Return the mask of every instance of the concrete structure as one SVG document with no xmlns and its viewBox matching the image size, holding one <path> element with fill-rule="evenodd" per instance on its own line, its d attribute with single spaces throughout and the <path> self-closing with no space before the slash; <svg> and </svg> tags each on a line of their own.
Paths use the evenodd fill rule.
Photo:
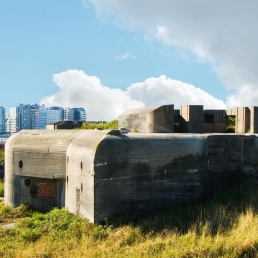
<svg viewBox="0 0 258 258">
<path fill-rule="evenodd" d="M 79 128 L 77 129 L 81 128 L 82 122 L 74 121 L 59 121 L 61 122 L 51 123 L 46 125 L 46 130 L 53 130 L 68 129 L 72 129 Z"/>
<path fill-rule="evenodd" d="M 65 202 L 66 154 L 67 148 L 71 141 L 85 132 L 78 130 L 57 131 L 49 131 L 29 130 L 27 131 L 22 131 L 10 137 L 5 146 L 5 203 L 9 206 L 14 207 L 19 205 L 22 203 L 29 203 L 36 209 L 47 211 L 54 207 L 65 207 Z"/>
<path fill-rule="evenodd" d="M 238 174 L 258 176 L 258 134 L 202 134 L 203 130 L 221 130 L 227 121 L 227 116 L 237 117 L 237 131 L 258 130 L 257 107 L 245 108 L 238 108 L 234 110 L 203 110 L 203 106 L 185 106 L 178 110 L 174 110 L 174 105 L 168 105 L 128 110 L 119 117 L 119 126 L 128 129 L 124 135 L 120 130 L 67 130 L 73 123 L 68 121 L 50 124 L 48 130 L 24 130 L 8 139 L 5 149 L 5 204 L 14 208 L 22 203 L 27 203 L 40 210 L 47 211 L 54 207 L 66 207 L 72 212 L 87 218 L 92 222 L 97 222 L 117 212 L 150 211 L 171 208 L 180 203 L 188 203 L 199 202 L 211 197 L 218 190 L 225 186 Z M 175 129 L 179 131 L 189 133 L 171 133 Z"/>
<path fill-rule="evenodd" d="M 186 106 L 181 106 L 180 110 L 181 120 L 181 132 L 186 133 L 203 133 L 203 106 L 201 105 L 188 105 Z"/>
<path fill-rule="evenodd" d="M 237 107 L 236 109 L 222 110 L 203 110 L 203 105 L 193 105 L 181 106 L 180 110 L 174 110 L 174 115 L 171 115 L 172 109 L 168 104 L 167 106 L 160 106 L 131 109 L 123 113 L 118 120 L 119 124 L 119 128 L 125 128 L 129 131 L 134 132 L 146 132 L 144 133 L 158 132 L 193 133 L 225 133 L 228 125 L 230 125 L 234 128 L 236 133 L 258 133 L 258 107 Z M 160 110 L 170 107 L 171 109 L 163 118 L 157 111 Z M 235 124 L 229 124 L 229 117 L 235 118 Z M 155 111 L 158 114 L 154 116 Z M 175 124 L 171 127 L 171 123 Z M 171 116 L 173 116 L 173 121 L 172 121 Z"/>
<path fill-rule="evenodd" d="M 45 131 L 27 130 L 14 135 L 6 142 L 5 185 L 5 204 L 14 207 L 24 203 L 28 203 L 37 209 L 46 211 L 56 206 L 61 207 L 66 206 L 69 210 L 94 222 L 100 221 L 117 212 L 150 211 L 173 207 L 181 202 L 198 202 L 210 197 L 219 189 L 228 184 L 236 174 L 257 174 L 258 144 L 257 135 L 224 134 L 182 134 L 160 133 L 132 133 L 122 134 L 117 130 L 49 130 Z"/>
<path fill-rule="evenodd" d="M 150 133 L 170 133 L 174 132 L 174 105 L 166 105 L 162 106 L 158 106 L 130 109 L 126 111 L 118 118 L 119 128 L 125 128 L 131 132 Z"/>
<path fill-rule="evenodd" d="M 227 115 L 225 110 L 203 110 L 203 133 L 225 133 L 226 131 Z"/>
</svg>

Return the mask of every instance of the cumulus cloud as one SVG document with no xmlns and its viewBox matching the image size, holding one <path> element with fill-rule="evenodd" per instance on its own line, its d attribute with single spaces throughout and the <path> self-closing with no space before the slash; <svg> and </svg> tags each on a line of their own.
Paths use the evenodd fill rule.
<svg viewBox="0 0 258 258">
<path fill-rule="evenodd" d="M 55 94 L 42 99 L 41 104 L 48 106 L 79 107 L 85 108 L 88 120 L 104 120 L 109 121 L 118 118 L 126 109 L 146 106 L 174 104 L 176 109 L 182 105 L 197 104 L 204 105 L 205 108 L 213 108 L 222 109 L 226 107 L 225 103 L 213 97 L 204 91 L 189 84 L 167 78 L 163 75 L 157 78 L 149 78 L 142 82 L 135 83 L 128 87 L 126 91 L 112 88 L 102 85 L 100 79 L 94 76 L 89 76 L 82 71 L 76 70 L 69 70 L 58 74 L 54 74 L 53 80 L 59 88 L 59 92 Z"/>
<path fill-rule="evenodd" d="M 92 121 L 101 120 L 105 120 L 109 121 L 116 118 L 128 108 L 141 107 L 145 105 L 139 100 L 133 100 L 128 93 L 118 89 L 114 89 L 104 86 L 98 78 L 94 76 L 89 76 L 82 71 L 76 70 L 69 70 L 55 75 L 53 75 L 53 80 L 60 89 L 59 93 L 43 98 L 40 104 L 45 104 L 47 107 L 52 106 L 75 107 L 84 107 L 87 113 L 87 119 Z"/>
<path fill-rule="evenodd" d="M 217 0 L 211 0 L 207 1 L 201 0 L 192 1 L 192 0 L 171 1 L 163 0 L 87 0 L 94 5 L 99 15 L 104 15 L 112 17 L 117 21 L 118 16 L 121 25 L 128 29 L 140 29 L 167 45 L 176 46 L 191 51 L 202 60 L 207 60 L 212 63 L 217 74 L 225 86 L 235 91 L 235 94 L 228 98 L 228 104 L 238 103 L 241 106 L 257 104 L 255 96 L 258 94 L 258 75 L 257 71 L 258 67 L 258 49 L 256 45 L 258 38 L 258 29 L 257 31 L 258 17 L 257 12 L 258 6 L 258 2 L 251 0 L 244 1 L 240 0 L 231 1 Z M 241 94 L 249 94 L 247 97 Z"/>
<path fill-rule="evenodd" d="M 149 78 L 142 82 L 136 83 L 131 85 L 127 90 L 130 95 L 133 99 L 142 101 L 146 106 L 158 105 L 173 104 L 175 108 L 179 108 L 183 105 L 203 105 L 207 109 L 225 109 L 226 107 L 224 102 L 215 98 L 206 92 L 189 84 L 179 81 L 168 78 L 163 75 L 157 78 Z"/>
</svg>

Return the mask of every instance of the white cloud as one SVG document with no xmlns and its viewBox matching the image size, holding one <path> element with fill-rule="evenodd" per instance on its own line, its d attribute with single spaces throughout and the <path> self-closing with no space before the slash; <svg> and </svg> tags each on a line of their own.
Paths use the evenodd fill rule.
<svg viewBox="0 0 258 258">
<path fill-rule="evenodd" d="M 136 100 L 141 100 L 146 106 L 159 105 L 170 104 L 174 104 L 175 108 L 179 108 L 183 105 L 190 105 L 192 104 L 199 105 L 197 104 L 204 105 L 204 108 L 209 109 L 222 109 L 226 108 L 226 104 L 222 101 L 215 98 L 199 88 L 197 88 L 192 85 L 168 78 L 163 75 L 157 78 L 148 78 L 143 82 L 132 84 L 127 90 L 131 97 Z"/>
<path fill-rule="evenodd" d="M 121 56 L 118 56 L 114 59 L 119 60 L 121 60 L 119 61 L 126 59 L 133 59 L 137 58 L 129 53 L 126 53 Z"/>
<path fill-rule="evenodd" d="M 205 108 L 225 108 L 225 104 L 220 100 L 213 97 L 204 91 L 189 84 L 167 78 L 163 75 L 157 78 L 149 78 L 142 82 L 135 83 L 128 87 L 126 91 L 110 88 L 102 85 L 100 79 L 94 76 L 89 76 L 82 71 L 74 70 L 68 70 L 68 71 L 53 75 L 53 80 L 61 90 L 57 93 L 42 99 L 41 104 L 48 106 L 79 107 L 84 107 L 87 113 L 88 120 L 104 120 L 108 121 L 115 119 L 127 109 L 137 107 L 159 105 L 170 104 L 174 104 L 176 109 L 182 105 L 197 104 L 204 105 Z"/>
<path fill-rule="evenodd" d="M 229 104 L 237 103 L 241 106 L 252 105 L 257 105 L 256 98 L 252 98 L 258 94 L 258 61 L 258 50 L 257 46 L 258 36 L 257 23 L 258 25 L 258 2 L 253 0 L 248 0 L 244 1 L 240 0 L 229 1 L 221 0 L 198 0 L 194 1 L 190 0 L 158 0 L 89 0 L 95 7 L 99 15 L 105 15 L 115 19 L 117 24 L 117 18 L 120 19 L 120 25 L 127 29 L 142 29 L 146 34 L 151 35 L 166 45 L 171 45 L 190 50 L 202 60 L 208 60 L 214 65 L 214 69 L 225 86 L 231 89 L 235 90 L 235 94 L 228 98 Z M 242 96 L 243 93 L 250 95 Z"/>
<path fill-rule="evenodd" d="M 54 74 L 53 80 L 61 90 L 56 94 L 43 98 L 41 104 L 45 103 L 46 106 L 54 106 L 54 105 L 66 107 L 83 107 L 87 111 L 87 120 L 105 120 L 109 121 L 116 118 L 128 108 L 141 107 L 145 105 L 140 101 L 131 99 L 129 94 L 119 89 L 112 89 L 102 85 L 102 84 L 98 77 L 86 75 L 83 71 L 74 70 L 70 70 L 58 74 Z"/>
</svg>

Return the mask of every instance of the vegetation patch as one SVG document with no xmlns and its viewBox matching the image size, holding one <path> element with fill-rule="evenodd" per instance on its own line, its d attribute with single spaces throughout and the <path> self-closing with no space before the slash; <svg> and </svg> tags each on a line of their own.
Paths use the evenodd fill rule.
<svg viewBox="0 0 258 258">
<path fill-rule="evenodd" d="M 2 178 L 0 178 L 0 197 L 4 197 L 4 179 Z"/>
<path fill-rule="evenodd" d="M 4 167 L 4 150 L 0 150 L 0 169 L 3 169 Z"/>
<path fill-rule="evenodd" d="M 236 117 L 234 116 L 227 116 L 226 125 L 226 132 L 229 133 L 235 133 L 236 119 Z"/>
<path fill-rule="evenodd" d="M 83 122 L 81 128 L 82 129 L 104 129 L 102 130 L 106 129 L 107 130 L 118 129 L 118 120 L 114 120 L 110 122 L 97 123 Z"/>
<path fill-rule="evenodd" d="M 258 191 L 255 186 L 239 183 L 226 191 L 216 195 L 215 199 L 202 205 L 185 205 L 172 210 L 148 214 L 137 213 L 131 214 L 120 214 L 106 219 L 103 223 L 94 225 L 87 220 L 76 216 L 70 213 L 65 209 L 55 209 L 45 214 L 30 211 L 28 207 L 24 205 L 14 209 L 8 208 L 0 201 L 0 224 L 16 220 L 16 227 L 9 229 L 0 229 L 0 257 L 7 257 L 258 257 Z"/>
</svg>

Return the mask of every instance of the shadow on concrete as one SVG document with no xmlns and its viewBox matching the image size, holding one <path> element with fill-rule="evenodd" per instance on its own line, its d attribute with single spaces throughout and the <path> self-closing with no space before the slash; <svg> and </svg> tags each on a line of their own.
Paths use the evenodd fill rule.
<svg viewBox="0 0 258 258">
<path fill-rule="evenodd" d="M 228 188 L 222 190 L 215 195 L 214 198 L 202 203 L 192 205 L 188 204 L 182 204 L 172 209 L 169 209 L 157 212 L 147 213 L 138 212 L 130 213 L 120 213 L 108 218 L 103 222 L 101 224 L 114 227 L 119 227 L 127 225 L 131 225 L 139 228 L 145 234 L 149 234 L 149 232 L 162 234 L 166 231 L 173 231 L 180 234 L 184 234 L 195 228 L 197 235 L 202 234 L 204 225 L 208 225 L 210 234 L 214 236 L 219 232 L 221 233 L 230 230 L 244 213 L 251 208 L 254 212 L 255 217 L 258 213 L 258 187 L 255 185 L 247 183 L 242 183 L 243 178 L 239 178 Z"/>
</svg>

